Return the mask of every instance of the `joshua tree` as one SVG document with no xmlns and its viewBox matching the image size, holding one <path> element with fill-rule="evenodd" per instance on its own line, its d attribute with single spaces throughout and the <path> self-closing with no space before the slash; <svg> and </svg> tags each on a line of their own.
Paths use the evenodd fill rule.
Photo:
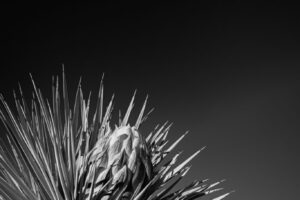
<svg viewBox="0 0 300 200">
<path fill-rule="evenodd" d="M 96 107 L 89 121 L 90 105 L 90 97 L 87 101 L 83 97 L 83 93 L 79 82 L 73 106 L 69 104 L 65 75 L 63 71 L 62 91 L 60 95 L 58 78 L 53 80 L 52 99 L 51 103 L 44 99 L 40 90 L 36 86 L 33 80 L 34 95 L 30 106 L 26 103 L 20 86 L 19 98 L 15 93 L 16 114 L 15 115 L 1 94 L 0 116 L 6 131 L 1 140 L 0 157 L 0 199 L 13 200 L 124 200 L 191 200 L 219 190 L 213 188 L 221 182 L 209 184 L 207 180 L 201 180 L 195 181 L 183 188 L 175 191 L 174 187 L 185 175 L 191 167 L 186 166 L 203 148 L 196 152 L 179 165 L 175 164 L 180 152 L 171 157 L 167 156 L 184 137 L 185 133 L 171 144 L 167 146 L 167 137 L 171 124 L 166 123 L 162 126 L 158 126 L 146 137 L 139 130 L 140 125 L 144 122 L 150 112 L 145 115 L 146 99 L 133 126 L 128 123 L 129 118 L 134 102 L 134 94 L 125 114 L 114 128 L 110 126 L 113 103 L 113 97 L 105 110 L 103 106 L 103 83 L 101 79 Z M 214 199 L 222 199 L 230 193 L 226 193 Z"/>
</svg>

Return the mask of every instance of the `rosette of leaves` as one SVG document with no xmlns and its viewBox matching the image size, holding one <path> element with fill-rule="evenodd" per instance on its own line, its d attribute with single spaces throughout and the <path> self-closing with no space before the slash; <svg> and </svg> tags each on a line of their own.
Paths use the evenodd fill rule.
<svg viewBox="0 0 300 200">
<path fill-rule="evenodd" d="M 59 90 L 60 86 L 58 78 L 53 79 L 52 94 L 52 99 L 51 103 L 43 97 L 41 92 L 32 79 L 34 93 L 31 104 L 27 104 L 20 88 L 20 94 L 15 96 L 16 111 L 14 113 L 1 94 L 0 116 L 6 131 L 1 140 L 0 157 L 0 199 L 13 200 L 125 200 L 193 200 L 221 189 L 214 189 L 221 181 L 209 184 L 207 180 L 197 180 L 183 188 L 175 190 L 175 187 L 191 168 L 187 165 L 203 148 L 196 152 L 180 164 L 176 163 L 180 153 L 171 156 L 167 156 L 184 137 L 185 133 L 168 146 L 167 136 L 172 124 L 166 123 L 162 126 L 158 126 L 146 137 L 140 133 L 139 128 L 151 111 L 145 114 L 146 99 L 133 126 L 128 123 L 129 117 L 134 105 L 134 95 L 124 116 L 119 118 L 119 122 L 112 128 L 110 124 L 113 107 L 113 97 L 105 110 L 103 104 L 103 82 L 101 81 L 95 109 L 90 112 L 90 98 L 84 99 L 80 81 L 72 108 L 69 102 L 65 75 L 63 72 L 62 95 Z M 226 193 L 214 199 L 221 199 L 230 194 Z"/>
</svg>

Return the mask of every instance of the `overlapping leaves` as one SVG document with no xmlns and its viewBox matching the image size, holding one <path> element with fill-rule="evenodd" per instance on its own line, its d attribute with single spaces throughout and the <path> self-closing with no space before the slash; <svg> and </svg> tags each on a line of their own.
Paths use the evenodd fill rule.
<svg viewBox="0 0 300 200">
<path fill-rule="evenodd" d="M 88 118 L 90 112 L 90 99 L 84 100 L 80 81 L 77 90 L 73 107 L 69 103 L 66 79 L 63 72 L 62 96 L 60 93 L 58 77 L 53 83 L 52 90 L 52 103 L 48 102 L 42 95 L 41 91 L 36 86 L 33 81 L 34 93 L 30 106 L 26 103 L 20 88 L 20 99 L 15 94 L 16 114 L 14 114 L 1 94 L 0 117 L 6 129 L 6 137 L 1 140 L 0 157 L 0 199 L 11 200 L 114 200 L 120 199 L 137 200 L 145 199 L 150 200 L 192 200 L 221 189 L 213 189 L 222 181 L 212 184 L 206 184 L 207 180 L 194 181 L 184 188 L 174 191 L 176 185 L 191 168 L 187 165 L 203 148 L 196 152 L 182 163 L 176 165 L 180 152 L 167 160 L 167 156 L 184 137 L 185 133 L 169 146 L 167 137 L 171 124 L 165 124 L 158 127 L 144 139 L 147 146 L 147 153 L 137 159 L 144 159 L 146 155 L 150 158 L 151 174 L 147 179 L 138 182 L 133 187 L 129 188 L 132 177 L 126 173 L 123 183 L 114 181 L 121 178 L 120 173 L 113 176 L 109 169 L 101 181 L 97 180 L 97 172 L 100 166 L 95 161 L 103 156 L 108 138 L 112 132 L 110 127 L 111 115 L 113 108 L 113 97 L 105 110 L 103 106 L 103 82 L 101 81 L 96 106 L 92 120 Z M 134 105 L 134 95 L 124 117 L 120 119 L 117 127 L 128 126 L 129 117 Z M 141 123 L 145 121 L 151 111 L 144 115 L 147 98 L 133 127 L 138 130 Z M 221 199 L 230 194 L 226 193 L 216 198 Z M 97 148 L 102 144 L 103 149 Z"/>
</svg>

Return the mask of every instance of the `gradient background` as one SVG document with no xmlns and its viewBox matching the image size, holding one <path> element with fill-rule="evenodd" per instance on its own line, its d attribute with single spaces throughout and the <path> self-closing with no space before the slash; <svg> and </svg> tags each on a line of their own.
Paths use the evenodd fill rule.
<svg viewBox="0 0 300 200">
<path fill-rule="evenodd" d="M 28 73 L 32 73 L 34 78 L 46 97 L 50 98 L 51 75 L 61 75 L 61 63 L 65 64 L 71 98 L 74 97 L 78 78 L 82 75 L 86 97 L 91 89 L 95 97 L 102 73 L 105 72 L 105 94 L 107 103 L 112 93 L 116 93 L 115 116 L 119 109 L 125 110 L 135 89 L 138 89 L 136 106 L 140 107 L 146 95 L 150 95 L 149 109 L 155 106 L 155 111 L 141 129 L 147 133 L 158 123 L 168 121 L 175 122 L 169 138 L 173 140 L 189 129 L 191 134 L 178 146 L 177 151 L 184 149 L 183 159 L 203 146 L 208 146 L 193 162 L 193 167 L 182 185 L 196 178 L 209 178 L 213 181 L 226 178 L 225 191 L 237 190 L 228 199 L 236 200 L 269 199 L 297 199 L 300 175 L 299 147 L 300 87 L 300 38 L 298 8 L 294 5 L 277 1 L 243 3 L 239 1 L 218 1 L 202 4 L 190 3 L 178 4 L 174 3 L 144 4 L 123 3 L 86 4 L 77 2 L 62 5 L 6 5 L 1 8 L 1 25 L 2 31 L 1 44 L 2 54 L 1 65 L 0 90 L 8 101 L 12 101 L 12 90 L 17 88 L 17 82 L 21 83 L 29 100 L 32 89 Z"/>
</svg>

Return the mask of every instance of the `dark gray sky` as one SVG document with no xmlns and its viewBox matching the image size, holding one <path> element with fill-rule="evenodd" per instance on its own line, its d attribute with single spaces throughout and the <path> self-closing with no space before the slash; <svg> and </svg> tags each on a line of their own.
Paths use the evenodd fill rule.
<svg viewBox="0 0 300 200">
<path fill-rule="evenodd" d="M 184 158 L 203 146 L 208 148 L 194 160 L 192 169 L 183 185 L 196 178 L 210 178 L 214 180 L 226 178 L 225 191 L 236 190 L 228 199 L 236 200 L 269 199 L 297 199 L 296 192 L 300 175 L 299 147 L 300 77 L 299 65 L 300 59 L 299 19 L 296 6 L 279 1 L 243 3 L 239 1 L 216 1 L 204 4 L 188 3 L 133 4 L 128 3 L 112 4 L 86 4 L 78 2 L 61 5 L 7 5 L 2 7 L 1 22 L 3 31 L 1 68 L 0 91 L 8 100 L 12 98 L 12 90 L 16 88 L 19 81 L 29 98 L 32 90 L 28 73 L 31 72 L 46 96 L 50 97 L 51 76 L 61 74 L 61 63 L 65 64 L 70 91 L 73 97 L 78 79 L 82 75 L 87 96 L 89 90 L 96 92 L 102 73 L 105 71 L 106 103 L 112 93 L 116 94 L 116 110 L 125 109 L 134 90 L 138 90 L 136 106 L 140 106 L 146 94 L 150 95 L 149 109 L 155 106 L 155 111 L 143 128 L 145 133 L 157 124 L 168 120 L 175 123 L 169 139 L 174 139 L 187 130 L 191 132 L 176 150 L 185 149 Z"/>
</svg>

